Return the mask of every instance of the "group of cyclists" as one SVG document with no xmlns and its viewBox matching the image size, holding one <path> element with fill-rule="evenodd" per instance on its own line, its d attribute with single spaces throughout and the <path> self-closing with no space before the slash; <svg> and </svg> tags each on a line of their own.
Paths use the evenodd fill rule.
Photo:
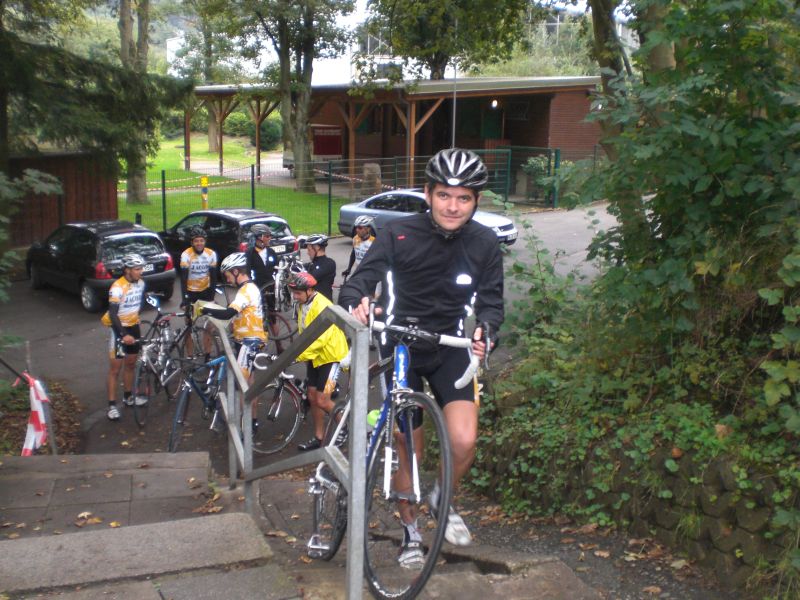
<svg viewBox="0 0 800 600">
<path fill-rule="evenodd" d="M 502 255 L 495 233 L 472 219 L 489 178 L 487 168 L 474 152 L 453 148 L 437 152 L 426 165 L 425 195 L 430 211 L 390 222 L 376 237 L 371 218 L 363 216 L 356 219 L 352 250 L 337 301 L 365 326 L 372 316 L 399 323 L 412 317 L 422 330 L 465 337 L 465 308 L 474 312 L 478 324 L 472 335 L 472 354 L 482 360 L 496 343 L 496 333 L 504 320 Z M 254 245 L 250 251 L 230 254 L 218 266 L 225 283 L 237 289 L 235 298 L 226 308 L 202 307 L 201 313 L 229 321 L 241 368 L 249 372 L 255 354 L 269 336 L 263 325 L 271 307 L 259 290 L 271 281 L 278 258 L 270 248 L 271 231 L 267 225 L 253 225 Z M 424 378 L 444 413 L 454 462 L 454 482 L 456 486 L 473 464 L 477 440 L 479 400 L 477 381 L 461 390 L 453 384 L 469 365 L 469 350 L 442 347 L 434 350 L 412 348 L 410 382 L 415 390 L 422 391 Z M 137 402 L 130 391 L 140 335 L 138 313 L 145 287 L 141 277 L 145 261 L 139 255 L 126 255 L 123 260 L 124 274 L 110 287 L 108 311 L 102 321 L 111 328 L 108 419 L 117 420 L 120 416 L 116 403 L 117 376 L 123 370 L 124 403 Z M 301 452 L 321 447 L 326 415 L 334 409 L 331 394 L 338 364 L 349 351 L 344 333 L 333 324 L 297 358 L 307 364 L 308 391 L 315 436 L 297 447 Z M 309 260 L 302 272 L 292 273 L 287 284 L 298 307 L 298 331 L 304 330 L 333 301 L 332 293 L 337 264 L 326 254 L 328 238 L 320 233 L 305 239 Z M 214 299 L 218 255 L 205 246 L 205 232 L 198 228 L 191 232 L 191 246 L 181 256 L 180 267 L 183 304 Z M 410 505 L 400 515 L 405 534 L 398 558 L 400 565 L 412 569 L 422 561 L 424 550 L 415 512 Z M 472 542 L 468 527 L 452 506 L 448 515 L 433 515 L 447 520 L 445 539 L 456 546 Z M 416 448 L 423 448 L 421 422 L 413 432 Z M 375 304 L 377 286 L 381 296 Z"/>
</svg>

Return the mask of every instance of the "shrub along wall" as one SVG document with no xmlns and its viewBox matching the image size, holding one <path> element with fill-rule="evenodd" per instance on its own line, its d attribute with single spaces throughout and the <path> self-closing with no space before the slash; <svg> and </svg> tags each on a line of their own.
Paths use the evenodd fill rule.
<svg viewBox="0 0 800 600">
<path fill-rule="evenodd" d="M 566 507 L 568 511 L 592 515 L 607 524 L 613 521 L 637 536 L 651 536 L 668 546 L 681 550 L 701 565 L 714 569 L 721 580 L 736 586 L 744 585 L 760 564 L 764 566 L 777 561 L 796 545 L 793 533 L 781 525 L 780 504 L 786 493 L 775 476 L 750 472 L 724 457 L 698 462 L 691 452 L 683 452 L 675 447 L 654 449 L 644 463 L 629 457 L 633 446 L 609 449 L 608 455 L 599 445 L 589 453 L 583 466 L 563 469 L 569 462 L 570 444 L 564 445 L 564 456 L 552 455 L 547 463 L 531 464 L 529 448 L 537 442 L 521 432 L 507 436 L 482 438 L 482 450 L 474 467 L 482 474 L 481 487 L 507 503 L 513 496 L 519 505 L 527 505 L 537 512 L 547 512 L 552 507 Z M 532 488 L 529 481 L 534 477 L 561 483 L 558 485 Z"/>
</svg>

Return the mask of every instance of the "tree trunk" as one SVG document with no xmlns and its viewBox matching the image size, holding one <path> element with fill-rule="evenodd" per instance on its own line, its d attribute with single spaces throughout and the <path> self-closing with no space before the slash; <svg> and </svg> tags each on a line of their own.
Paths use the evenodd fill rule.
<svg viewBox="0 0 800 600">
<path fill-rule="evenodd" d="M 0 172 L 9 173 L 9 135 L 8 112 L 8 88 L 0 81 Z"/>
<path fill-rule="evenodd" d="M 212 109 L 208 108 L 208 153 L 219 153 L 219 137 L 216 119 Z"/>
<path fill-rule="evenodd" d="M 147 72 L 147 58 L 149 50 L 148 32 L 149 28 L 149 12 L 150 0 L 139 0 L 135 10 L 135 17 L 131 0 L 120 0 L 118 26 L 120 33 L 120 57 L 123 67 L 142 73 Z M 141 146 L 141 154 L 126 156 L 127 176 L 127 186 L 126 199 L 128 204 L 149 204 L 146 188 L 146 157 L 144 153 L 145 141 L 144 137 L 153 132 L 140 132 Z M 137 35 L 134 41 L 134 19 L 137 25 Z"/>
<path fill-rule="evenodd" d="M 603 91 L 610 96 L 610 82 L 615 77 L 629 71 L 622 47 L 617 37 L 613 13 L 618 3 L 614 0 L 588 0 L 592 13 L 592 22 L 594 38 L 594 54 L 600 68 Z M 630 249 L 629 256 L 641 256 L 648 242 L 646 217 L 641 199 L 641 191 L 633 191 L 627 196 L 613 199 L 619 209 L 619 216 L 624 244 Z M 602 119 L 599 123 L 603 134 L 601 142 L 609 159 L 613 161 L 617 160 L 618 154 L 614 146 L 607 141 L 616 137 L 622 132 L 620 126 Z"/>
</svg>

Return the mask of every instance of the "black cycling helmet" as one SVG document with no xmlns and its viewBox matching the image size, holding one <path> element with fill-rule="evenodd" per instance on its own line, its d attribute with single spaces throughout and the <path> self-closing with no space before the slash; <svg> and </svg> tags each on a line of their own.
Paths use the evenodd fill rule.
<svg viewBox="0 0 800 600">
<path fill-rule="evenodd" d="M 269 226 L 261 223 L 257 223 L 252 226 L 250 230 L 254 237 L 259 237 L 263 235 L 270 235 L 270 237 L 272 233 Z"/>
<path fill-rule="evenodd" d="M 204 228 L 199 226 L 195 226 L 190 229 L 189 234 L 189 238 L 192 242 L 196 238 L 200 237 L 207 240 L 207 234 Z"/>
<path fill-rule="evenodd" d="M 306 246 L 311 245 L 315 245 L 323 247 L 326 247 L 328 243 L 328 237 L 323 234 L 311 234 L 306 238 L 305 242 Z"/>
<path fill-rule="evenodd" d="M 425 173 L 428 184 L 432 186 L 437 183 L 453 187 L 465 187 L 479 192 L 488 184 L 488 170 L 478 155 L 471 151 L 455 148 L 441 150 L 431 158 L 427 164 Z"/>
<path fill-rule="evenodd" d="M 313 275 L 305 271 L 296 273 L 292 273 L 286 285 L 292 290 L 307 291 L 308 289 L 316 287 L 317 282 Z"/>
</svg>

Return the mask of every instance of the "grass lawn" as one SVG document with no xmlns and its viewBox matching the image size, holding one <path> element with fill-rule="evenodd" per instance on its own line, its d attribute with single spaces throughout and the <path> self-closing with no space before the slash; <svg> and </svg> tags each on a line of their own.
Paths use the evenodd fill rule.
<svg viewBox="0 0 800 600">
<path fill-rule="evenodd" d="M 350 201 L 346 198 L 333 198 L 331 202 L 330 230 L 329 226 L 327 193 L 310 194 L 279 186 L 257 185 L 255 189 L 255 208 L 280 215 L 288 221 L 294 233 L 337 232 L 336 223 L 340 206 Z M 200 173 L 183 170 L 183 138 L 161 139 L 160 150 L 147 172 L 147 188 L 161 190 L 161 170 L 166 171 L 166 227 L 172 226 L 188 213 L 202 208 L 200 193 Z M 224 140 L 224 159 L 226 164 L 242 164 L 241 180 L 209 175 L 209 208 L 252 207 L 249 164 L 255 160 L 254 150 L 246 138 L 232 138 L 226 136 Z M 118 183 L 119 198 L 118 205 L 119 218 L 134 221 L 136 213 L 141 213 L 141 224 L 160 232 L 165 227 L 161 193 L 157 192 L 149 194 L 151 203 L 144 205 L 128 205 L 125 196 L 125 181 Z M 193 133 L 191 138 L 192 160 L 217 162 L 218 155 L 207 151 L 207 134 Z M 327 191 L 327 185 L 320 185 L 318 189 Z"/>
<path fill-rule="evenodd" d="M 313 194 L 298 192 L 289 188 L 257 185 L 255 208 L 269 212 L 273 212 L 287 219 L 294 233 L 328 232 L 328 194 Z M 142 215 L 142 224 L 157 231 L 163 230 L 163 214 L 160 194 L 150 195 L 151 205 L 127 205 L 124 195 L 120 195 L 118 210 L 119 218 L 133 221 L 137 212 Z M 238 182 L 233 185 L 209 189 L 209 208 L 251 207 L 251 195 L 249 183 L 243 184 Z M 166 192 L 167 214 L 167 226 L 171 226 L 188 213 L 202 208 L 199 190 Z M 336 223 L 340 206 L 351 200 L 333 197 L 331 204 L 331 233 L 337 233 Z"/>
</svg>

